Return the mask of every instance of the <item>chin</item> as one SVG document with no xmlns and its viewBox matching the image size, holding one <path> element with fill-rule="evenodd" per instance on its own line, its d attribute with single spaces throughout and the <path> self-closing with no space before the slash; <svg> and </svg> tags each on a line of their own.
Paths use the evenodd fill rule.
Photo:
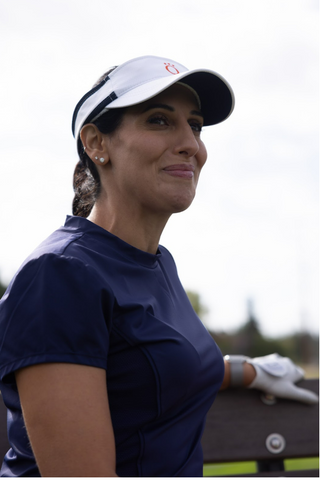
<svg viewBox="0 0 320 480">
<path fill-rule="evenodd" d="M 192 203 L 194 199 L 195 195 L 193 193 L 192 197 L 191 195 L 187 196 L 179 196 L 174 198 L 172 204 L 171 203 L 172 209 L 172 213 L 177 213 L 182 212 L 188 209 Z"/>
</svg>

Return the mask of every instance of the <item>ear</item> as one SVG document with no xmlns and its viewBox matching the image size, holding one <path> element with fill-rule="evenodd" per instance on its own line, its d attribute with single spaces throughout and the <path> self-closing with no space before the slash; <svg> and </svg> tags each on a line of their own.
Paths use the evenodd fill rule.
<svg viewBox="0 0 320 480">
<path fill-rule="evenodd" d="M 105 138 L 98 128 L 93 124 L 86 124 L 81 130 L 80 134 L 80 138 L 87 154 L 96 165 L 101 165 L 105 164 L 109 161 L 109 157 L 106 146 Z M 104 159 L 104 162 L 101 160 Z"/>
</svg>

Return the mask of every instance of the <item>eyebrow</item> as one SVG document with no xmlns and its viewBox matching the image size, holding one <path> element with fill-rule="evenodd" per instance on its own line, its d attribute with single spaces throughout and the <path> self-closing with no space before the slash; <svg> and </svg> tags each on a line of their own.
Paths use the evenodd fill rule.
<svg viewBox="0 0 320 480">
<path fill-rule="evenodd" d="M 158 103 L 156 104 L 151 104 L 148 106 L 146 108 L 143 112 L 144 113 L 152 109 L 161 108 L 167 110 L 171 112 L 173 112 L 176 110 L 171 106 L 166 104 Z M 196 110 L 192 110 L 190 113 L 197 116 L 204 117 L 204 116 L 200 111 Z"/>
</svg>

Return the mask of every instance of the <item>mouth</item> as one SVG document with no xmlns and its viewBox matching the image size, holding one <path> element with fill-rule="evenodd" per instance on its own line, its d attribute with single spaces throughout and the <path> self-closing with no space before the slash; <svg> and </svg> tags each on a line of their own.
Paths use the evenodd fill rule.
<svg viewBox="0 0 320 480">
<path fill-rule="evenodd" d="M 171 176 L 183 178 L 188 179 L 192 179 L 194 176 L 195 167 L 190 164 L 184 163 L 182 164 L 171 165 L 169 166 L 164 168 L 163 171 L 167 174 Z"/>
</svg>

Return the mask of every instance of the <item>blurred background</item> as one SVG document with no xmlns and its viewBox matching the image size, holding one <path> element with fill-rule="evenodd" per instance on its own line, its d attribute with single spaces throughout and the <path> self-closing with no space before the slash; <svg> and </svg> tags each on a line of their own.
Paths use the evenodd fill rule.
<svg viewBox="0 0 320 480">
<path fill-rule="evenodd" d="M 71 120 L 74 107 L 99 76 L 110 67 L 140 55 L 157 55 L 176 60 L 190 68 L 202 67 L 212 69 L 224 76 L 234 89 L 236 100 L 235 112 L 225 123 L 204 129 L 203 138 L 208 150 L 208 161 L 202 173 L 196 199 L 188 211 L 171 217 L 161 241 L 174 255 L 181 280 L 207 328 L 211 331 L 224 353 L 265 354 L 271 351 L 288 352 L 301 363 L 316 364 L 318 351 L 319 231 L 318 183 L 319 127 L 319 87 L 318 0 L 116 0 L 0 0 L 1 115 L 0 125 L 0 277 L 2 292 L 26 256 L 71 213 L 73 169 L 77 161 L 75 143 L 71 133 Z"/>
</svg>

